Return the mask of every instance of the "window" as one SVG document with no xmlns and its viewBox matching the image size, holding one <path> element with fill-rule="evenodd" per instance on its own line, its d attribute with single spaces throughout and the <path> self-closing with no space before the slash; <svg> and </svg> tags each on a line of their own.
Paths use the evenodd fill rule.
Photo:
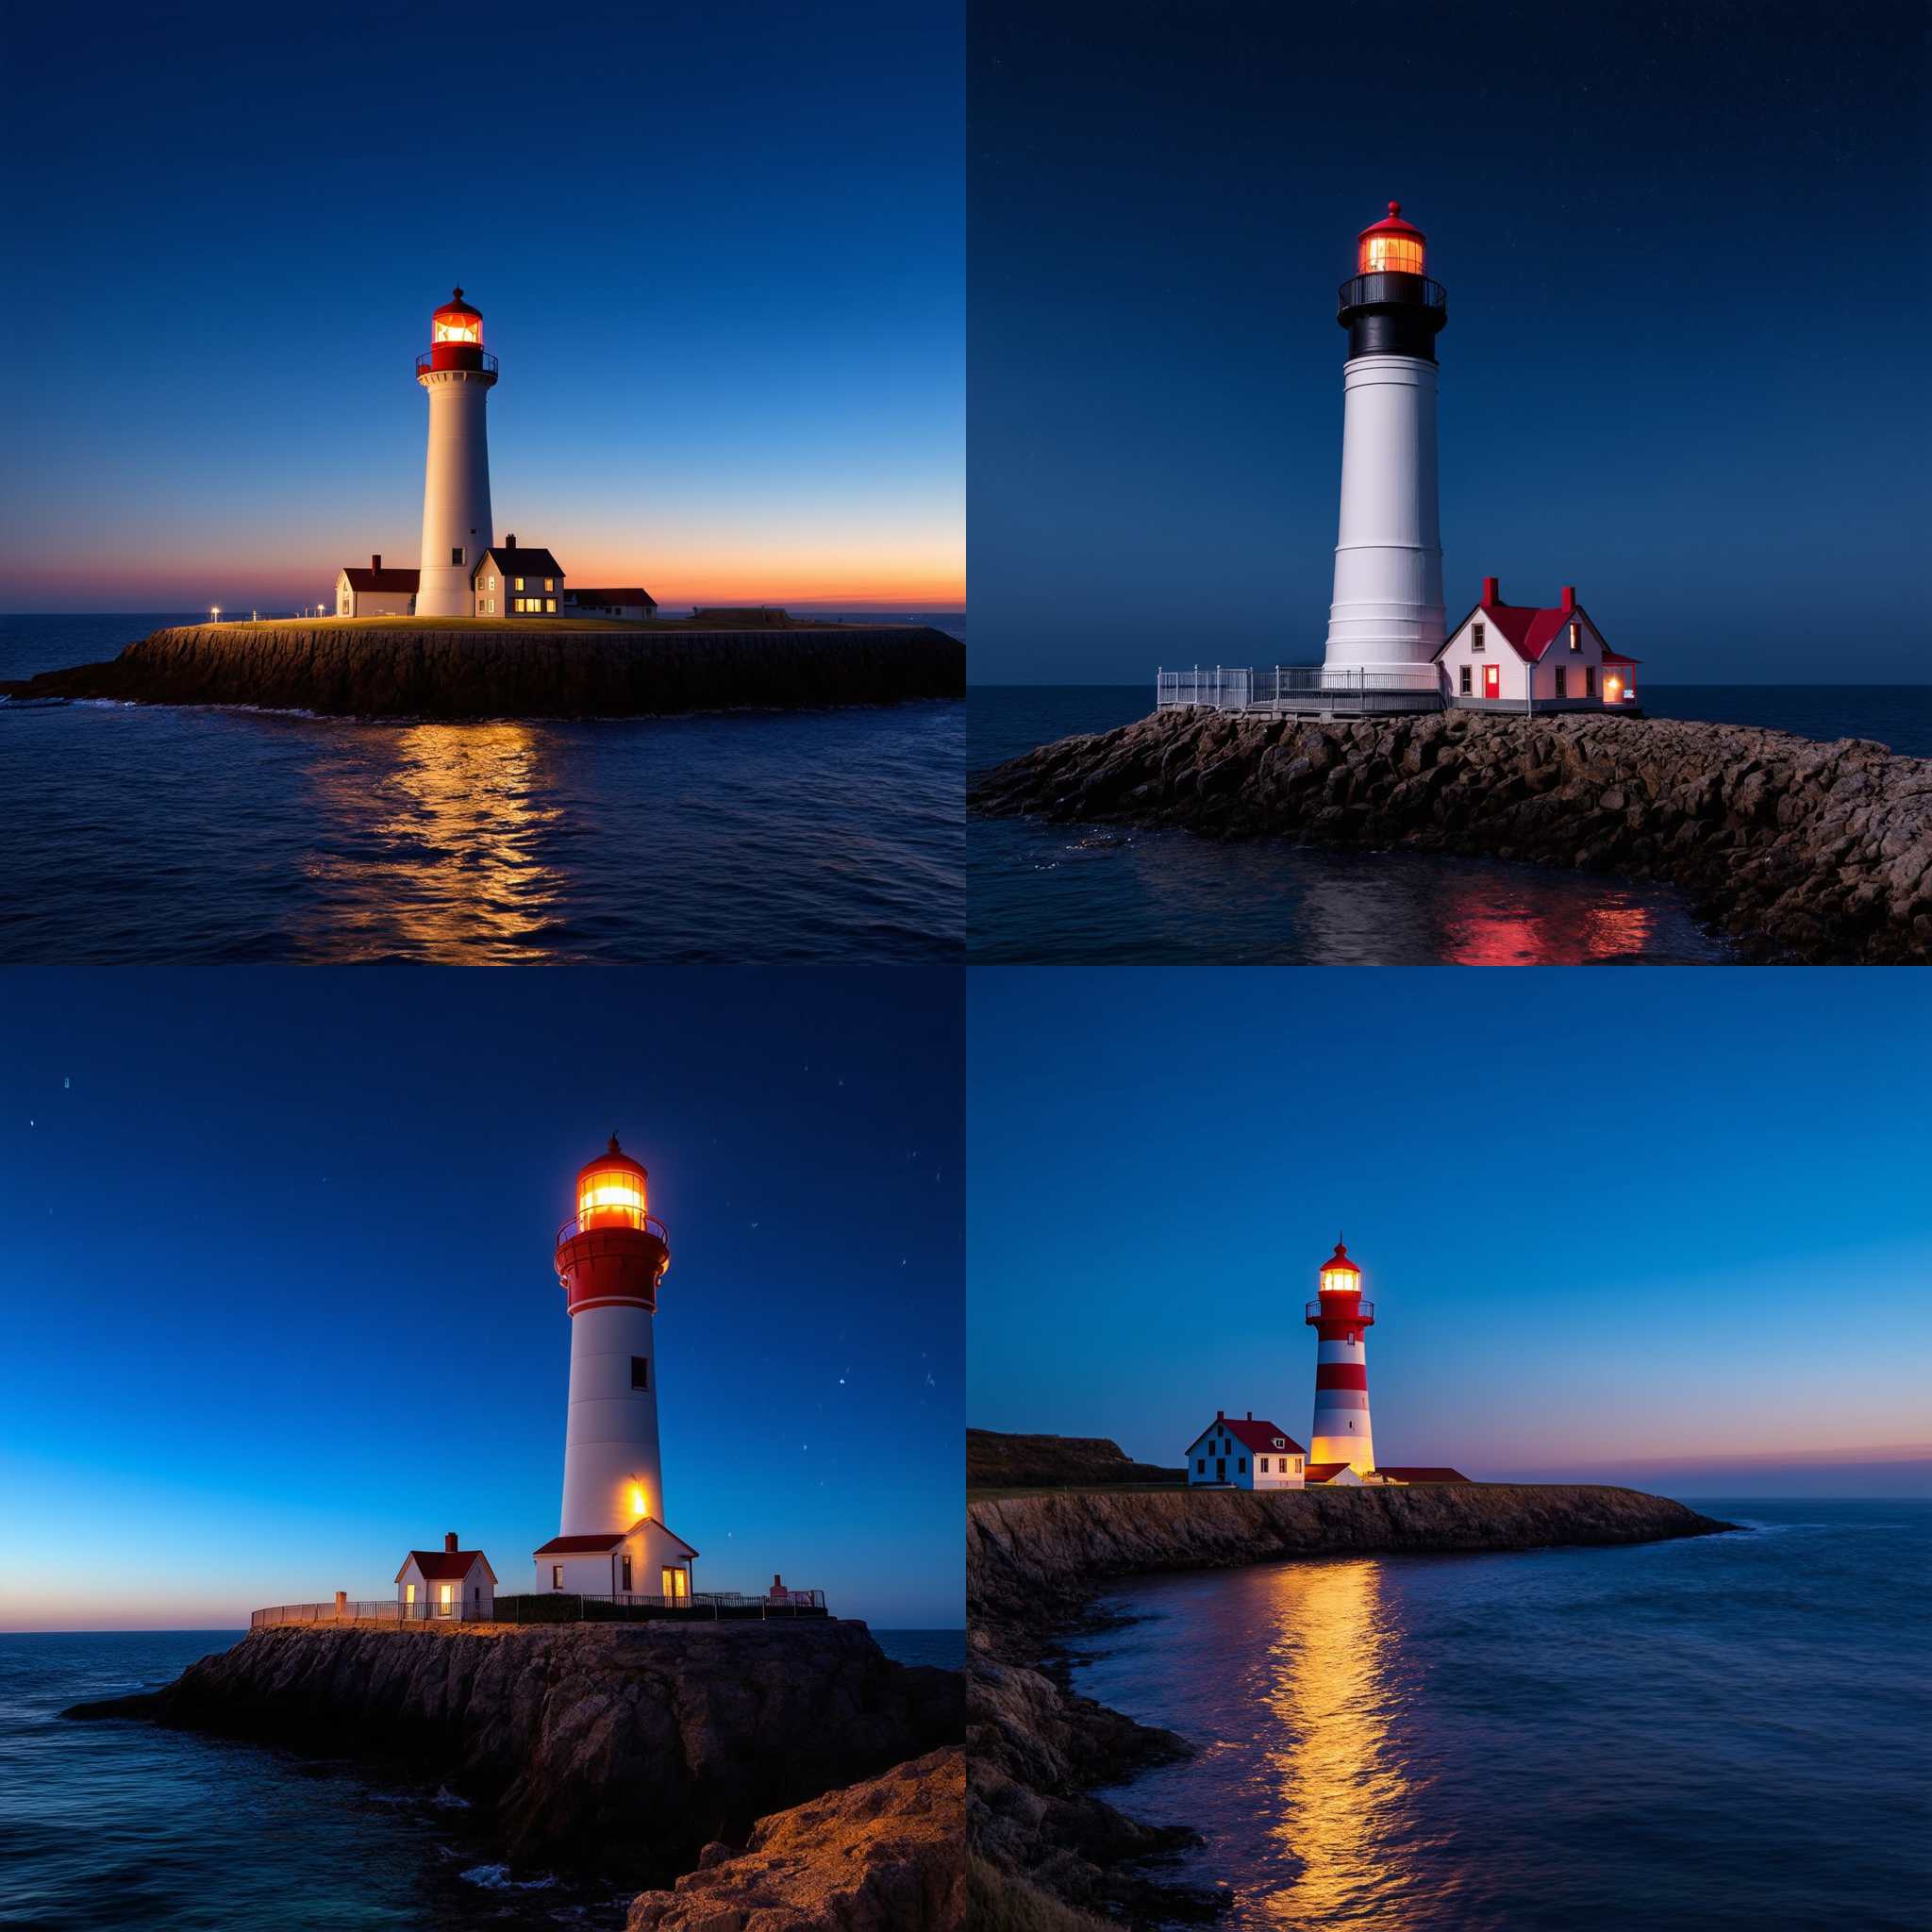
<svg viewBox="0 0 1932 1932">
<path fill-rule="evenodd" d="M 1595 666 L 1584 666 L 1585 697 L 1594 698 L 1597 694 L 1597 675 Z"/>
<path fill-rule="evenodd" d="M 1261 1457 L 1259 1463 L 1259 1473 L 1263 1474 L 1269 1474 L 1270 1468 L 1269 1458 Z"/>
<path fill-rule="evenodd" d="M 546 577 L 543 582 L 543 589 L 547 591 L 551 591 L 555 590 L 556 586 L 554 579 Z"/>
<path fill-rule="evenodd" d="M 464 560 L 464 553 L 462 548 L 458 546 L 452 549 L 452 566 L 460 566 Z"/>
<path fill-rule="evenodd" d="M 630 1386 L 635 1391 L 648 1390 L 648 1358 L 633 1356 L 630 1359 Z"/>
<path fill-rule="evenodd" d="M 633 1557 L 627 1554 L 621 1558 L 622 1592 L 627 1594 L 632 1591 Z"/>
<path fill-rule="evenodd" d="M 1301 1474 L 1303 1470 L 1303 1459 L 1298 1457 L 1293 1459 L 1293 1473 L 1297 1474 Z"/>
<path fill-rule="evenodd" d="M 545 610 L 550 613 L 555 613 L 557 607 L 556 598 L 552 597 L 545 600 Z"/>
<path fill-rule="evenodd" d="M 497 588 L 496 578 L 494 575 L 490 575 L 487 579 L 487 589 L 491 591 L 495 591 Z"/>
<path fill-rule="evenodd" d="M 524 576 L 518 575 L 513 580 L 513 590 L 522 591 L 525 588 Z"/>
<path fill-rule="evenodd" d="M 496 601 L 492 596 L 489 601 L 489 611 L 491 615 L 496 614 Z"/>
<path fill-rule="evenodd" d="M 454 1585 L 445 1581 L 439 1586 L 439 1614 L 444 1617 L 451 1616 L 453 1608 Z"/>
<path fill-rule="evenodd" d="M 416 1599 L 416 1586 L 413 1582 L 405 1586 L 405 1605 L 413 1605 Z"/>
<path fill-rule="evenodd" d="M 1464 662 L 1459 668 L 1459 695 L 1472 695 L 1472 689 L 1474 666 Z"/>
<path fill-rule="evenodd" d="M 676 1603 L 688 1602 L 690 1594 L 689 1572 L 681 1567 L 666 1566 L 661 1569 L 660 1577 L 662 1587 L 661 1593 L 667 1600 Z"/>
<path fill-rule="evenodd" d="M 1196 1461 L 1196 1469 L 1197 1473 L 1205 1473 L 1206 1461 L 1205 1457 L 1198 1457 Z"/>
<path fill-rule="evenodd" d="M 563 1571 L 561 1564 L 552 1565 L 551 1574 L 552 1578 L 551 1586 L 553 1590 L 558 1591 L 562 1590 Z"/>
<path fill-rule="evenodd" d="M 1569 647 L 1571 651 L 1575 652 L 1580 650 L 1580 623 L 1573 621 L 1569 626 Z"/>
<path fill-rule="evenodd" d="M 1247 1473 L 1248 1465 L 1248 1458 L 1242 1457 L 1238 1460 L 1238 1473 Z"/>
<path fill-rule="evenodd" d="M 1554 696 L 1561 700 L 1567 696 L 1567 667 L 1557 666 L 1553 670 L 1554 687 Z"/>
<path fill-rule="evenodd" d="M 1484 650 L 1486 626 L 1484 623 L 1478 621 L 1472 625 L 1471 636 L 1471 648 L 1474 653 L 1481 654 Z"/>
</svg>

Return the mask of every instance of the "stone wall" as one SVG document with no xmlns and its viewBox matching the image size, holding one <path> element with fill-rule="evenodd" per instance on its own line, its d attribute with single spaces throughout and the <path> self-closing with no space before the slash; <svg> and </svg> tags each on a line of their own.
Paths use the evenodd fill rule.
<svg viewBox="0 0 1932 1932">
<path fill-rule="evenodd" d="M 1747 958 L 1851 963 L 1932 963 L 1932 764 L 1859 739 L 1820 743 L 1768 729 L 1632 717 L 1445 714 L 1315 724 L 1199 711 L 1167 711 L 1106 734 L 1065 739 L 974 777 L 968 802 L 980 814 L 1168 826 L 1223 838 L 1276 834 L 1342 847 L 1442 851 L 1663 879 L 1685 890 L 1707 920 L 1737 938 Z"/>
</svg>

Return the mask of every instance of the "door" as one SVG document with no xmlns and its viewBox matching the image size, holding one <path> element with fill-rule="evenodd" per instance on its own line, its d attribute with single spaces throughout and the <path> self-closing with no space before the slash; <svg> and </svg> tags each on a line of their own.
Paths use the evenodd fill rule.
<svg viewBox="0 0 1932 1932">
<path fill-rule="evenodd" d="M 633 1557 L 626 1554 L 622 1558 L 621 1568 L 622 1574 L 621 1591 L 627 1595 L 633 1591 Z"/>
<path fill-rule="evenodd" d="M 453 1616 L 454 1603 L 454 1586 L 450 1583 L 441 1583 L 440 1587 L 439 1611 L 441 1617 L 447 1618 Z"/>
<path fill-rule="evenodd" d="M 1500 666 L 1492 663 L 1486 663 L 1483 668 L 1483 695 L 1485 699 L 1492 700 L 1500 698 Z"/>
<path fill-rule="evenodd" d="M 1216 1481 L 1223 1482 L 1226 1481 L 1226 1462 L 1224 1457 L 1217 1458 L 1217 1473 Z"/>
</svg>

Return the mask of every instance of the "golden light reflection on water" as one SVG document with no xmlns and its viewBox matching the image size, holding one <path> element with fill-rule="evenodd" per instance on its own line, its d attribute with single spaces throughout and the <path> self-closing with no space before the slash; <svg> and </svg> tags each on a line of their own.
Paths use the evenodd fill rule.
<svg viewBox="0 0 1932 1932">
<path fill-rule="evenodd" d="M 1276 1737 L 1267 1755 L 1272 1774 L 1267 1826 L 1298 1875 L 1257 1904 L 1268 1924 L 1287 1927 L 1369 1924 L 1396 1931 L 1415 1921 L 1392 1846 L 1409 1829 L 1412 1792 L 1390 1737 L 1397 1689 L 1392 1676 L 1396 1639 L 1383 1597 L 1379 1565 L 1365 1560 L 1284 1564 L 1269 1569 L 1265 1602 L 1274 1631 L 1263 1694 Z"/>
<path fill-rule="evenodd" d="M 407 957 L 431 961 L 535 962 L 557 955 L 536 936 L 555 921 L 566 879 L 539 857 L 541 839 L 560 816 L 545 772 L 554 747 L 540 728 L 512 722 L 372 728 L 358 735 L 352 757 L 326 758 L 311 768 L 321 823 L 309 874 L 321 902 L 306 917 L 305 938 L 332 958 Z"/>
</svg>

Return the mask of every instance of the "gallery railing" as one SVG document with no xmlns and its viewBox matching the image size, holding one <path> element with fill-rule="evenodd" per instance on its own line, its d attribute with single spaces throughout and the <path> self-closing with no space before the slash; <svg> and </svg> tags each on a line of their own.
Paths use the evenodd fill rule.
<svg viewBox="0 0 1932 1932">
<path fill-rule="evenodd" d="M 1443 704 L 1441 678 L 1433 664 L 1377 671 L 1327 666 L 1222 667 L 1157 672 L 1157 709 L 1205 708 L 1218 710 L 1270 713 L 1288 710 L 1320 710 L 1350 714 L 1441 709 Z"/>
<path fill-rule="evenodd" d="M 1319 1298 L 1306 1303 L 1305 1317 L 1310 1320 L 1321 1318 L 1327 1312 Z M 1374 1305 L 1371 1300 L 1363 1299 L 1357 1305 L 1358 1317 L 1365 1323 L 1373 1323 L 1374 1316 Z M 1333 1319 L 1343 1319 L 1338 1313 Z"/>
<path fill-rule="evenodd" d="M 682 1616 L 707 1620 L 823 1618 L 829 1614 L 822 1590 L 789 1590 L 777 1598 L 731 1592 L 694 1592 L 681 1597 L 641 1593 L 598 1594 L 550 1591 L 503 1596 L 487 1606 L 467 1606 L 459 1597 L 445 1605 L 438 1599 L 407 1603 L 395 1598 L 314 1602 L 268 1607 L 251 1611 L 250 1629 L 287 1624 L 369 1623 L 397 1624 L 440 1622 L 494 1622 L 518 1623 L 641 1620 Z"/>
</svg>

